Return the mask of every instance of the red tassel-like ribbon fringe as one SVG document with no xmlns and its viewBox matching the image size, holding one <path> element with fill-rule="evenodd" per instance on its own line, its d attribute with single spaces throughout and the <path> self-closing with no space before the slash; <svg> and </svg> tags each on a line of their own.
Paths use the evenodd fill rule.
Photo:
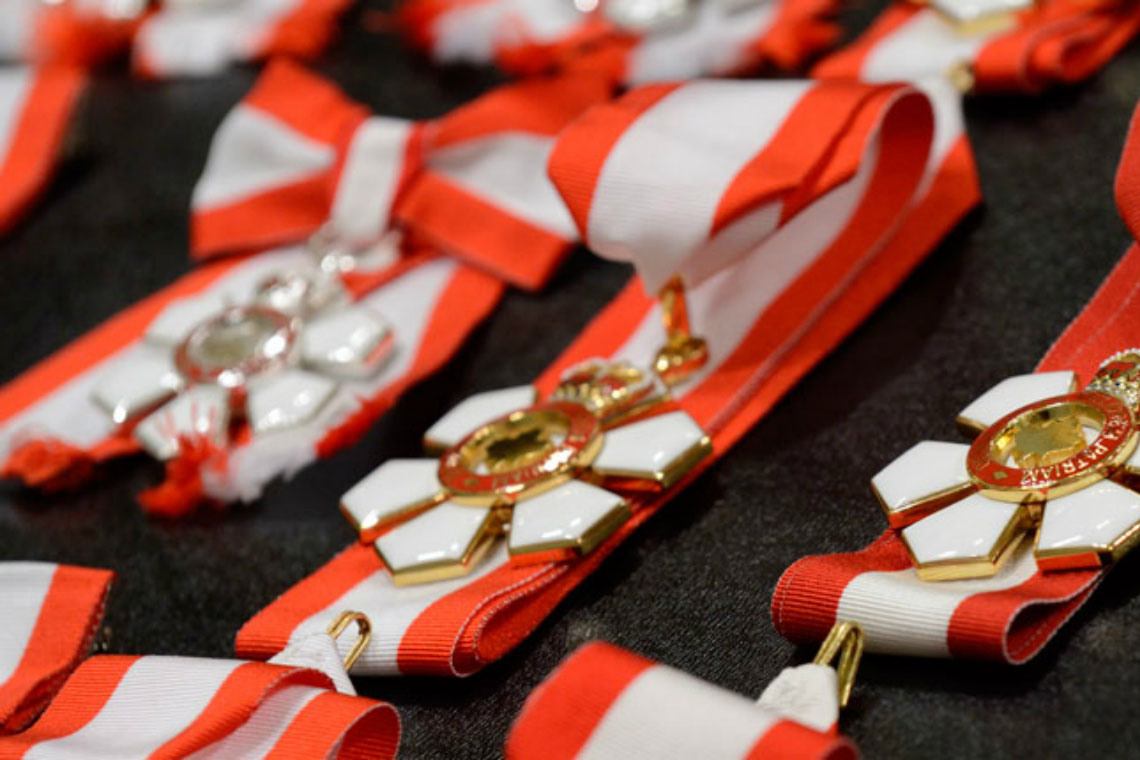
<svg viewBox="0 0 1140 760">
<path fill-rule="evenodd" d="M 35 488 L 45 493 L 55 493 L 79 489 L 87 484 L 94 478 L 99 464 L 111 459 L 135 453 L 140 449 L 138 445 L 125 429 L 86 450 L 56 438 L 40 438 L 28 440 L 14 448 L 8 459 L 0 468 L 0 478 L 18 480 L 28 487 Z"/>
<path fill-rule="evenodd" d="M 225 452 L 207 438 L 198 436 L 192 437 L 185 436 L 180 439 L 180 454 L 166 463 L 166 479 L 159 485 L 139 493 L 138 502 L 149 515 L 170 518 L 185 516 L 203 503 L 208 503 L 219 509 L 223 506 L 221 502 L 206 499 L 202 482 L 202 469 L 207 466 L 224 469 L 226 462 Z"/>
<path fill-rule="evenodd" d="M 34 439 L 17 446 L 0 469 L 0 477 L 19 480 L 26 485 L 49 493 L 77 489 L 91 480 L 95 472 L 96 459 L 90 452 L 57 439 Z"/>
</svg>

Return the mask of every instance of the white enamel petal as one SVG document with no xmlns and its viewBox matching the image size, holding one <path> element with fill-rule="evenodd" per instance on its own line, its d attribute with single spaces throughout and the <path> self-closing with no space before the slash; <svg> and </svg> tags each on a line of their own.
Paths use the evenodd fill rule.
<svg viewBox="0 0 1140 760">
<path fill-rule="evenodd" d="M 518 503 L 514 508 L 509 537 L 509 549 L 512 555 L 564 548 L 575 548 L 581 553 L 587 553 L 616 530 L 629 515 L 627 502 L 621 496 L 577 480 L 573 480 L 533 498 Z"/>
<path fill-rule="evenodd" d="M 931 6 L 957 23 L 969 23 L 993 16 L 1007 14 L 1027 9 L 1033 5 L 1033 0 L 931 0 Z"/>
<path fill-rule="evenodd" d="M 958 415 L 959 422 L 979 430 L 985 429 L 1006 415 L 1023 406 L 1043 399 L 1072 392 L 1076 385 L 1076 374 L 1070 371 L 1045 372 L 1012 377 L 1000 382 L 975 400 Z"/>
<path fill-rule="evenodd" d="M 392 333 L 387 323 L 378 313 L 366 307 L 359 306 L 320 317 L 306 324 L 301 340 L 302 359 L 305 365 L 315 370 L 341 377 L 362 377 L 370 375 L 379 369 L 390 355 L 392 344 Z"/>
<path fill-rule="evenodd" d="M 135 427 L 134 436 L 153 457 L 162 460 L 171 459 L 180 452 L 180 437 L 205 438 L 218 447 L 225 445 L 229 422 L 228 394 L 219 387 L 204 385 L 193 387 L 166 404 L 144 419 Z"/>
<path fill-rule="evenodd" d="M 1038 553 L 1085 554 L 1110 551 L 1118 541 L 1126 536 L 1140 524 L 1140 494 L 1111 481 L 1106 480 L 1057 499 L 1050 499 L 1047 504 L 1039 533 L 1037 548 Z"/>
<path fill-rule="evenodd" d="M 979 561 L 991 557 L 1012 522 L 1016 519 L 1020 508 L 1017 504 L 997 501 L 978 494 L 974 494 L 904 529 L 902 533 L 916 560 L 921 566 L 934 563 Z"/>
<path fill-rule="evenodd" d="M 387 461 L 350 489 L 341 499 L 342 509 L 351 521 L 366 538 L 368 532 L 438 500 L 443 491 L 437 477 L 439 462 L 435 459 L 393 459 Z"/>
<path fill-rule="evenodd" d="M 429 449 L 445 449 L 453 446 L 482 425 L 506 414 L 533 405 L 537 397 L 537 390 L 530 384 L 476 394 L 469 397 L 453 408 L 427 430 L 424 439 Z"/>
<path fill-rule="evenodd" d="M 338 386 L 334 380 L 309 372 L 294 369 L 267 376 L 249 388 L 246 411 L 251 428 L 256 436 L 296 427 L 312 420 L 335 394 Z"/>
<path fill-rule="evenodd" d="M 606 431 L 602 448 L 591 466 L 597 472 L 606 475 L 657 481 L 664 487 L 668 487 L 700 460 L 709 450 L 708 436 L 686 412 L 677 411 L 656 416 Z"/>
<path fill-rule="evenodd" d="M 92 398 L 112 419 L 116 424 L 122 424 L 168 399 L 184 387 L 182 376 L 173 368 L 168 352 L 158 353 L 137 353 L 120 361 L 108 372 L 97 381 L 92 391 Z"/>
<path fill-rule="evenodd" d="M 165 307 L 146 329 L 145 340 L 161 347 L 172 347 L 180 343 L 194 327 L 219 313 L 228 305 L 222 294 L 212 293 L 207 295 L 176 300 Z"/>
<path fill-rule="evenodd" d="M 376 540 L 375 546 L 385 563 L 395 575 L 442 565 L 462 565 L 491 518 L 491 511 L 485 508 L 460 505 L 450 502 L 445 502 L 395 528 Z"/>
<path fill-rule="evenodd" d="M 872 487 L 882 504 L 892 525 L 903 524 L 908 513 L 919 513 L 927 506 L 943 497 L 948 498 L 970 486 L 970 479 L 966 467 L 967 445 L 934 441 L 923 441 L 910 448 L 872 478 Z"/>
</svg>

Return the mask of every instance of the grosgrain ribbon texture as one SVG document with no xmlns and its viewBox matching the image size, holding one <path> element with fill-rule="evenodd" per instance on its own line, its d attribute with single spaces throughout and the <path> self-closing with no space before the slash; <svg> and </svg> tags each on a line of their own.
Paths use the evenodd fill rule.
<svg viewBox="0 0 1140 760">
<path fill-rule="evenodd" d="M 106 601 L 114 575 L 111 571 L 37 562 L 0 562 L 0 596 L 4 601 L 3 623 L 0 632 L 0 735 L 18 732 L 35 720 L 74 669 L 89 653 L 97 637 L 103 618 Z"/>
<path fill-rule="evenodd" d="M 81 664 L 43 715 L 28 731 L 0 739 L 0 759 L 77 757 L 114 759 L 126 757 L 278 759 L 291 758 L 390 759 L 396 756 L 400 733 L 399 717 L 389 704 L 334 691 L 330 677 L 320 670 L 303 667 L 182 657 L 99 655 Z"/>
<path fill-rule="evenodd" d="M 687 135 L 689 118 L 718 124 L 744 142 L 729 159 L 704 156 L 718 174 L 706 178 L 699 207 L 710 216 L 680 215 L 686 235 L 708 227 L 717 210 L 704 195 L 720 179 L 716 194 L 735 219 L 767 218 L 774 197 L 788 213 L 774 232 L 769 225 L 746 227 L 761 232 L 743 240 L 730 262 L 687 292 L 693 331 L 708 340 L 711 360 L 695 377 L 673 389 L 674 400 L 710 434 L 715 454 L 676 487 L 682 487 L 729 447 L 884 297 L 925 253 L 910 248 L 897 258 L 882 256 L 882 242 L 892 234 L 923 182 L 934 129 L 930 101 L 910 86 L 705 82 L 633 91 L 615 103 L 592 111 L 562 135 L 551 162 L 552 174 L 588 241 L 594 213 L 644 228 L 635 237 L 649 234 L 661 221 L 651 213 L 620 215 L 601 207 L 654 187 L 654 193 L 677 198 L 663 183 L 657 153 L 637 136 L 639 123 L 652 135 L 668 128 Z M 633 499 L 633 518 L 593 552 L 574 561 L 527 566 L 510 565 L 504 549 L 490 555 L 468 577 L 409 587 L 396 587 L 370 545 L 353 545 L 259 613 L 237 635 L 240 655 L 261 659 L 326 624 L 339 608 L 363 609 L 374 622 L 373 639 L 356 667 L 359 673 L 467 675 L 502 656 L 527 635 L 573 587 L 672 495 L 672 491 Z M 535 384 L 542 393 L 551 391 L 566 367 L 596 356 L 648 366 L 665 338 L 658 305 L 635 277 Z M 766 184 L 748 181 L 750 166 L 779 158 L 799 166 L 788 176 L 803 178 L 771 194 Z M 830 91 L 851 111 L 837 122 L 848 127 L 835 135 L 835 121 L 814 120 L 798 109 L 830 108 Z M 639 169 L 603 177 L 624 150 L 643 158 Z M 724 112 L 686 108 L 711 100 L 719 102 Z M 617 185 L 610 201 L 597 189 L 610 182 Z M 787 146 L 807 143 L 816 151 L 785 151 Z M 784 117 L 764 130 L 774 111 Z M 822 132 L 809 139 L 801 133 L 814 127 Z M 764 189 L 749 198 L 747 188 Z"/>
<path fill-rule="evenodd" d="M 852 744 L 831 727 L 817 730 L 778 713 L 769 699 L 756 702 L 614 646 L 597 642 L 581 646 L 532 692 L 508 735 L 505 754 L 508 760 L 557 760 L 574 758 L 666 760 L 699 757 L 709 760 L 752 760 L 762 758 L 826 758 L 830 760 L 853 760 L 859 755 Z"/>
</svg>

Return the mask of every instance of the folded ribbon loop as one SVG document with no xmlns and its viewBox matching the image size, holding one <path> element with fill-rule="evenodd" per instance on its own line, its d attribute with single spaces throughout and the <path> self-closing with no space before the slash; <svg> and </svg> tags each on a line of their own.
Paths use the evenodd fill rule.
<svg viewBox="0 0 1140 760">
<path fill-rule="evenodd" d="M 227 118 L 217 134 L 193 199 L 193 252 L 198 257 L 296 242 L 329 222 L 341 233 L 357 239 L 376 238 L 396 222 L 412 244 L 425 244 L 483 267 L 496 275 L 524 287 L 541 287 L 575 237 L 573 226 L 545 173 L 545 161 L 557 133 L 584 109 L 607 98 L 610 87 L 598 77 L 572 76 L 510 86 L 492 92 L 437 120 L 420 124 L 386 117 L 372 117 L 329 84 L 290 63 L 272 63 L 243 102 Z"/>
<path fill-rule="evenodd" d="M 758 703 L 671 668 L 610 645 L 597 642 L 582 646 L 532 693 L 508 735 L 506 755 L 509 760 L 558 759 L 576 757 L 638 759 L 702 757 L 711 760 L 739 760 L 768 757 L 850 759 L 857 757 L 856 747 L 836 732 L 833 715 L 828 726 L 818 727 L 796 720 L 797 703 L 806 694 L 797 688 L 787 689 L 790 680 L 799 680 L 798 686 L 827 688 L 827 679 L 803 678 L 800 669 L 786 669 Z M 818 665 L 809 665 L 800 667 L 833 672 Z"/>
<path fill-rule="evenodd" d="M 21 731 L 36 718 L 52 699 L 72 671 L 89 653 L 103 618 L 105 603 L 114 574 L 110 571 L 34 562 L 0 562 L 0 598 L 4 599 L 3 634 L 0 638 L 0 735 Z"/>
<path fill-rule="evenodd" d="M 550 161 L 550 174 L 564 196 L 587 244 L 603 257 L 633 262 L 646 289 L 653 294 L 678 274 L 691 288 L 765 243 L 792 219 L 851 178 L 879 144 L 867 136 L 885 134 L 885 139 L 919 133 L 900 128 L 891 119 L 931 120 L 926 100 L 854 83 L 780 82 L 757 88 L 753 83 L 709 81 L 682 85 L 661 85 L 635 90 L 611 104 L 596 108 L 564 133 Z M 884 105 L 897 96 L 898 104 Z"/>
</svg>

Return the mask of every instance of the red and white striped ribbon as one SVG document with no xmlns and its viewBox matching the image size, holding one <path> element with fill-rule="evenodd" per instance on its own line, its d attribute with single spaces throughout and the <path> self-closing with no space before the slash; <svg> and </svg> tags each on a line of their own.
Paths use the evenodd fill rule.
<svg viewBox="0 0 1140 760">
<path fill-rule="evenodd" d="M 495 90 L 437 120 L 421 123 L 386 117 L 372 117 L 328 83 L 290 63 L 272 64 L 243 102 L 227 117 L 217 134 L 193 199 L 192 250 L 198 257 L 298 241 L 330 219 L 348 235 L 373 238 L 395 222 L 411 237 L 523 287 L 541 287 L 578 234 L 544 169 L 556 134 L 585 109 L 609 97 L 609 86 L 598 77 L 572 76 L 511 85 Z"/>
<path fill-rule="evenodd" d="M 110 571 L 34 562 L 0 562 L 0 604 L 4 608 L 0 630 L 0 735 L 21 731 L 38 716 L 72 671 L 89 653 L 103 617 L 105 603 L 114 574 Z"/>
<path fill-rule="evenodd" d="M 104 655 L 91 658 L 78 668 L 40 719 L 24 733 L 0 739 L 0 759 L 49 760 L 68 758 L 222 758 L 236 760 L 303 758 L 395 758 L 399 742 L 400 722 L 392 705 L 335 691 L 330 676 L 318 669 L 291 665 L 177 657 Z"/>
<path fill-rule="evenodd" d="M 706 273 L 686 294 L 693 330 L 709 342 L 710 363 L 672 393 L 680 406 L 710 434 L 716 455 L 724 452 L 903 278 L 922 253 L 885 258 L 879 248 L 919 188 L 933 135 L 929 99 L 903 85 L 738 82 L 724 81 L 639 89 L 590 113 L 563 133 L 551 159 L 551 173 L 587 239 L 653 240 L 662 217 L 652 211 L 658 195 L 676 201 L 680 235 L 719 220 L 741 233 L 719 271 Z M 523 566 L 509 564 L 505 546 L 485 560 L 467 577 L 416 586 L 395 586 L 371 546 L 353 545 L 263 610 L 240 630 L 236 645 L 241 656 L 266 657 L 325 625 L 342 608 L 362 609 L 375 622 L 372 640 L 357 666 L 359 673 L 468 675 L 513 648 L 634 529 L 672 496 L 672 490 L 633 499 L 634 517 L 592 553 L 573 561 Z M 665 338 L 659 306 L 635 277 L 536 383 L 548 393 L 568 366 L 592 357 L 614 358 L 649 367 Z M 693 120 L 731 141 L 694 139 Z M 717 166 L 716 175 L 672 171 L 669 161 L 688 167 Z M 661 148 L 662 144 L 685 145 L 685 157 Z M 769 218 L 773 203 L 780 209 L 774 232 Z M 600 228 L 603 219 L 613 220 L 614 229 Z M 690 235 L 696 248 L 707 241 Z M 637 168 L 627 159 L 644 156 Z M 690 207 L 704 210 L 703 221 Z"/>
<path fill-rule="evenodd" d="M 139 18 L 130 13 L 108 14 L 109 4 L 106 0 L 68 0 L 50 3 L 39 0 L 6 0 L 0 6 L 0 60 L 26 62 L 45 65 L 63 64 L 84 67 L 99 63 L 127 49 Z"/>
<path fill-rule="evenodd" d="M 1032 551 L 1023 551 L 991 578 L 932 583 L 919 580 L 897 530 L 888 530 L 864 550 L 847 554 L 809 556 L 790 566 L 781 578 L 773 595 L 772 614 L 776 629 L 794 641 L 821 641 L 838 619 L 862 624 L 868 651 L 905 655 L 974 658 L 1023 663 L 1035 657 L 1092 593 L 1103 577 L 1103 570 L 1039 571 Z M 1073 370 L 1087 380 L 1105 358 L 1140 342 L 1136 327 L 1140 318 L 1140 246 L 1133 246 L 1084 310 L 1066 330 L 1037 367 L 1038 372 Z M 1140 167 L 1140 121 L 1135 114 L 1117 181 L 1117 203 L 1135 235 L 1140 229 Z"/>
<path fill-rule="evenodd" d="M 85 76 L 81 70 L 64 66 L 56 66 L 41 68 L 15 65 L 0 67 L 0 235 L 8 231 L 29 209 L 45 189 L 61 152 L 73 109 L 84 86 Z"/>
<path fill-rule="evenodd" d="M 349 0 L 236 0 L 214 3 L 168 0 L 143 20 L 134 39 L 132 61 L 135 72 L 143 76 L 154 78 L 209 75 L 223 70 L 234 64 L 282 56 L 300 59 L 314 59 L 326 49 L 338 31 L 338 20 L 350 5 Z"/>
<path fill-rule="evenodd" d="M 977 91 L 1034 91 L 1054 82 L 1070 82 L 1089 76 L 1105 63 L 1140 29 L 1140 7 L 1133 3 L 1088 3 L 1077 0 L 1050 0 L 1013 16 L 1008 24 L 982 24 L 976 29 L 957 28 L 934 9 L 903 1 L 889 8 L 858 40 L 815 65 L 812 75 L 823 80 L 880 82 L 910 80 L 930 96 L 935 112 L 935 135 L 923 188 L 894 235 L 885 244 L 884 256 L 893 257 L 931 250 L 981 198 L 980 186 L 964 124 L 958 89 L 963 83 L 958 75 L 967 73 Z"/>
<path fill-rule="evenodd" d="M 1055 83 L 1072 82 L 1088 77 L 1111 59 L 1140 29 L 1140 7 L 1131 2 L 1086 2 L 1082 0 L 1047 0 L 1015 15 L 1007 24 L 981 24 L 978 30 L 961 30 L 930 7 L 903 1 L 888 9 L 857 41 L 818 64 L 814 75 L 829 78 L 863 78 L 872 81 L 941 77 L 958 68 L 969 73 L 977 91 L 1036 91 Z"/>
<path fill-rule="evenodd" d="M 630 85 L 707 76 L 738 75 L 772 64 L 791 71 L 834 42 L 839 36 L 839 27 L 831 20 L 838 7 L 830 0 L 772 0 L 730 9 L 726 3 L 697 2 L 693 17 L 682 24 L 641 34 L 623 31 L 601 17 L 581 13 L 572 2 L 560 0 L 409 0 L 399 10 L 408 37 L 439 62 L 495 63 L 508 72 L 528 74 L 555 69 L 572 70 L 591 69 L 605 71 L 617 81 Z"/>
<path fill-rule="evenodd" d="M 149 78 L 214 74 L 234 64 L 283 56 L 301 59 L 313 59 L 326 49 L 336 34 L 339 18 L 351 4 L 346 0 L 231 0 L 215 3 L 168 0 L 148 9 L 146 0 L 115 2 L 111 0 L 6 0 L 0 6 L 0 59 L 91 66 L 132 49 L 134 71 Z"/>
<path fill-rule="evenodd" d="M 503 292 L 501 281 L 451 259 L 429 255 L 401 266 L 398 275 L 375 287 L 354 293 L 357 301 L 383 315 L 398 340 L 393 358 L 371 377 L 344 381 L 340 400 L 310 422 L 289 431 L 262 437 L 235 436 L 233 445 L 194 468 L 199 480 L 186 488 L 201 490 L 186 497 L 203 496 L 225 502 L 256 497 L 269 480 L 297 469 L 350 443 L 411 385 L 435 371 L 457 350 L 468 334 L 491 310 Z M 29 485 L 49 489 L 69 488 L 83 483 L 99 463 L 109 459 L 140 450 L 129 429 L 115 423 L 93 398 L 93 388 L 119 363 L 142 349 L 147 328 L 163 309 L 179 299 L 248 292 L 266 276 L 305 264 L 309 255 L 300 249 L 284 249 L 248 257 L 225 259 L 209 263 L 120 314 L 0 388 L 0 451 L 7 456 L 0 475 L 17 478 Z"/>
<path fill-rule="evenodd" d="M 757 760 L 761 758 L 803 758 L 854 759 L 858 753 L 851 743 L 835 731 L 837 715 L 835 672 L 824 666 L 808 665 L 787 669 L 765 693 L 759 703 L 611 645 L 595 642 L 579 648 L 531 694 L 510 732 L 506 746 L 507 760 L 608 760 L 679 760 L 698 757 L 710 760 Z M 787 689 L 788 681 L 797 681 L 796 688 Z M 821 715 L 828 723 L 819 725 Z"/>
</svg>

